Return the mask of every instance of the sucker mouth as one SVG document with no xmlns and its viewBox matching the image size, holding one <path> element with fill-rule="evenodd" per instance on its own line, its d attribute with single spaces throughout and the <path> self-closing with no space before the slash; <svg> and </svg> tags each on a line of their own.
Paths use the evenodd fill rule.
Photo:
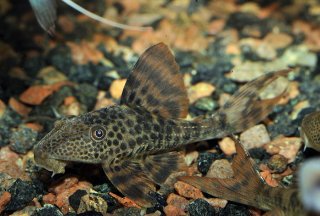
<svg viewBox="0 0 320 216">
<path fill-rule="evenodd" d="M 55 174 L 63 173 L 65 172 L 65 168 L 67 164 L 67 162 L 66 161 L 49 158 L 48 154 L 47 154 L 39 149 L 35 148 L 34 151 L 34 159 L 36 163 L 38 166 L 46 169 L 53 172 L 53 176 Z"/>
</svg>

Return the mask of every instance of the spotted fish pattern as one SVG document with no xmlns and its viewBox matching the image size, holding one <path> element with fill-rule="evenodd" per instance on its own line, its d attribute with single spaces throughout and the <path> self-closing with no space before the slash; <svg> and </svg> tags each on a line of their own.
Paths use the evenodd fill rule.
<svg viewBox="0 0 320 216">
<path fill-rule="evenodd" d="M 305 147 L 307 147 L 315 149 L 315 150 L 320 152 L 320 111 L 316 111 L 307 115 L 304 117 L 301 125 L 301 129 L 300 131 L 301 137 L 305 144 Z"/>
<path fill-rule="evenodd" d="M 273 216 L 301 216 L 306 215 L 306 213 L 301 202 L 300 193 L 298 188 L 292 188 L 272 187 L 266 184 L 262 177 L 259 174 L 255 166 L 252 162 L 248 153 L 237 139 L 233 138 L 236 144 L 236 151 L 237 153 L 233 160 L 232 166 L 234 173 L 233 178 L 224 179 L 203 177 L 189 176 L 179 177 L 180 180 L 190 184 L 213 196 L 229 200 L 235 202 L 255 207 L 269 212 L 264 215 Z"/>
<path fill-rule="evenodd" d="M 221 137 L 247 129 L 266 117 L 275 103 L 279 101 L 281 95 L 271 99 L 259 100 L 259 94 L 264 88 L 280 76 L 285 76 L 291 70 L 285 70 L 267 74 L 248 83 L 239 89 L 222 108 L 208 118 L 200 117 L 190 121 L 185 120 L 188 110 L 188 98 L 179 67 L 166 44 L 161 43 L 151 47 L 144 52 L 135 65 L 131 74 L 128 78 L 123 91 L 120 104 L 87 113 L 79 116 L 62 119 L 56 122 L 53 129 L 36 145 L 34 150 L 35 160 L 38 165 L 56 173 L 63 173 L 66 165 L 69 161 L 78 162 L 101 164 L 108 178 L 122 193 L 135 201 L 140 205 L 146 207 L 153 206 L 154 200 L 150 194 L 155 192 L 155 184 L 162 185 L 170 174 L 184 167 L 183 159 L 175 149 L 184 145 L 198 141 Z"/>
</svg>

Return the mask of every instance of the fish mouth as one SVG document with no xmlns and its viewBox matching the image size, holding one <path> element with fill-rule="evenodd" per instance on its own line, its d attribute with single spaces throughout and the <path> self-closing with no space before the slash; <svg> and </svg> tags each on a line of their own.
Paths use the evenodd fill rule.
<svg viewBox="0 0 320 216">
<path fill-rule="evenodd" d="M 50 157 L 47 153 L 44 152 L 39 149 L 35 148 L 34 151 L 34 159 L 36 163 L 37 166 L 44 168 L 49 171 L 53 171 L 53 175 L 63 173 L 65 172 L 65 168 L 67 164 L 67 162 L 62 160 L 59 160 L 51 158 Z"/>
</svg>

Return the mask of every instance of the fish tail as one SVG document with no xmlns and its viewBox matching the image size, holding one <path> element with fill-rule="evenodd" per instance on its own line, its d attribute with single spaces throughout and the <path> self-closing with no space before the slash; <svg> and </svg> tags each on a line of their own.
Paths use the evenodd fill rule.
<svg viewBox="0 0 320 216">
<path fill-rule="evenodd" d="M 234 140 L 236 141 L 236 154 L 233 160 L 232 166 L 234 174 L 232 178 L 223 179 L 193 176 L 185 176 L 177 178 L 182 181 L 192 185 L 213 196 L 235 202 L 240 203 L 247 205 L 252 206 L 265 210 L 270 210 L 269 206 L 262 206 L 259 201 L 259 195 L 265 190 L 266 186 L 268 187 L 258 173 L 244 148 L 238 140 Z"/>
<path fill-rule="evenodd" d="M 254 80 L 241 87 L 227 102 L 224 106 L 219 109 L 212 117 L 204 120 L 212 128 L 219 129 L 215 132 L 212 137 L 222 137 L 231 134 L 240 132 L 245 130 L 255 125 L 259 122 L 263 120 L 272 110 L 274 106 L 283 96 L 286 90 L 286 87 L 281 94 L 273 98 L 269 99 L 260 99 L 259 96 L 262 91 L 270 84 L 274 81 L 281 76 L 285 76 L 293 69 L 286 69 L 288 70 L 283 70 L 266 74 L 266 75 L 261 76 Z"/>
</svg>

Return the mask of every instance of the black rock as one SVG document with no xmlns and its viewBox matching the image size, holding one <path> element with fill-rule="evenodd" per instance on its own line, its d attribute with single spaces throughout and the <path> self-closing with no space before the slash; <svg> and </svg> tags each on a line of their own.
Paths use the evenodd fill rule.
<svg viewBox="0 0 320 216">
<path fill-rule="evenodd" d="M 131 207 L 129 208 L 122 208 L 116 209 L 113 213 L 113 215 L 118 215 L 133 216 L 140 216 L 141 209 Z"/>
<path fill-rule="evenodd" d="M 70 69 L 73 64 L 71 56 L 71 51 L 69 47 L 65 45 L 57 45 L 56 47 L 50 50 L 47 56 L 47 62 L 58 70 L 64 72 L 67 76 Z"/>
<path fill-rule="evenodd" d="M 89 212 L 85 212 L 77 214 L 77 216 L 103 216 L 103 214 L 99 212 L 91 211 L 87 211 Z"/>
<path fill-rule="evenodd" d="M 226 207 L 222 209 L 219 213 L 219 216 L 249 216 L 250 214 L 249 209 L 248 211 L 247 207 L 241 205 L 237 205 L 232 203 L 228 203 Z"/>
<path fill-rule="evenodd" d="M 32 183 L 33 182 L 22 181 L 21 179 L 17 179 L 11 186 L 8 190 L 11 194 L 11 199 L 7 206 L 6 207 L 5 211 L 14 211 L 22 208 L 32 201 L 32 200 L 36 195 L 36 191 Z"/>
<path fill-rule="evenodd" d="M 14 151 L 18 153 L 24 154 L 28 151 L 32 149 L 32 148 L 36 143 L 37 138 L 38 134 L 37 132 L 27 127 L 23 126 L 19 126 L 18 129 L 13 132 L 10 137 L 10 148 Z"/>
<path fill-rule="evenodd" d="M 220 159 L 222 158 L 221 154 L 215 153 L 205 152 L 201 152 L 199 156 L 197 161 L 197 165 L 198 169 L 202 174 L 206 174 L 208 171 L 211 165 L 214 160 Z"/>
<path fill-rule="evenodd" d="M 72 208 L 76 211 L 78 210 L 81 200 L 82 197 L 88 193 L 84 190 L 78 190 L 70 196 L 68 200 L 69 200 L 69 203 Z"/>
<path fill-rule="evenodd" d="M 14 127 L 18 126 L 21 122 L 21 117 L 14 111 L 9 108 L 6 108 L 5 112 L 0 119 L 0 147 L 2 147 L 9 144 L 9 140 L 11 132 L 11 128 Z"/>
<path fill-rule="evenodd" d="M 79 99 L 80 103 L 87 106 L 87 110 L 92 110 L 94 107 L 96 101 L 96 97 L 98 93 L 98 92 L 97 88 L 89 84 L 83 83 L 76 87 L 75 92 L 75 96 Z"/>
<path fill-rule="evenodd" d="M 49 204 L 45 204 L 42 208 L 36 209 L 34 213 L 30 216 L 63 216 L 63 214 L 56 206 Z"/>
<path fill-rule="evenodd" d="M 267 153 L 265 149 L 261 148 L 253 148 L 249 150 L 249 153 L 252 158 L 257 159 L 261 161 L 264 160 L 268 160 L 271 156 Z"/>
<path fill-rule="evenodd" d="M 190 215 L 191 216 L 212 216 L 216 215 L 214 208 L 206 201 L 202 199 L 196 199 L 196 200 L 190 203 L 187 208 Z"/>
</svg>

